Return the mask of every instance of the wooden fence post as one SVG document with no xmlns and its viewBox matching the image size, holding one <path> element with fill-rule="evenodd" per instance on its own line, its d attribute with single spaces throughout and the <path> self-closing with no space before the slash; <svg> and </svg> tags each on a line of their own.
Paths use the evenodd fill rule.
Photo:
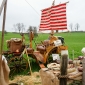
<svg viewBox="0 0 85 85">
<path fill-rule="evenodd" d="M 82 85 L 85 85 L 85 57 L 82 61 L 83 70 L 82 81 Z"/>
<path fill-rule="evenodd" d="M 67 85 L 67 69 L 68 59 L 68 55 L 65 54 L 61 56 L 61 64 L 60 71 L 61 73 L 59 77 L 60 79 L 60 85 Z"/>
</svg>

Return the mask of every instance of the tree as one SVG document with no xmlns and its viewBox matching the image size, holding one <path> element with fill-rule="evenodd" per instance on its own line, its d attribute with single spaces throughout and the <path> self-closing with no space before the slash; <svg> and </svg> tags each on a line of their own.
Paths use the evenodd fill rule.
<svg viewBox="0 0 85 85">
<path fill-rule="evenodd" d="M 72 32 L 73 28 L 72 30 L 73 27 L 73 24 L 71 22 L 69 26 Z"/>
<path fill-rule="evenodd" d="M 29 26 L 28 30 L 27 28 L 28 38 L 31 31 L 32 31 L 34 35 L 34 36 L 38 36 L 37 29 L 37 27 L 33 26 Z"/>
<path fill-rule="evenodd" d="M 31 26 L 29 26 L 27 30 L 27 33 L 30 33 L 30 31 L 33 31 L 33 27 Z"/>
<path fill-rule="evenodd" d="M 21 22 L 22 28 L 21 30 L 23 34 L 23 31 L 25 31 L 25 25 L 22 23 Z"/>
<path fill-rule="evenodd" d="M 78 23 L 76 23 L 75 28 L 76 31 L 78 31 L 80 26 Z"/>
<path fill-rule="evenodd" d="M 33 26 L 34 30 L 33 28 L 34 36 L 38 36 L 37 29 L 38 28 L 34 26 L 34 28 Z"/>
<path fill-rule="evenodd" d="M 18 30 L 20 34 L 21 31 L 23 34 L 23 30 L 25 30 L 25 25 L 22 23 L 16 23 L 18 24 L 14 24 L 13 26 L 16 32 L 16 30 Z"/>
<path fill-rule="evenodd" d="M 27 28 L 27 33 L 30 33 L 30 31 L 34 31 L 33 32 L 36 36 L 37 32 L 37 27 L 33 26 L 29 26 L 28 30 Z"/>
<path fill-rule="evenodd" d="M 30 37 L 29 35 L 31 31 L 33 31 L 33 27 L 31 26 L 29 26 L 27 30 L 28 35 L 29 39 Z"/>
</svg>

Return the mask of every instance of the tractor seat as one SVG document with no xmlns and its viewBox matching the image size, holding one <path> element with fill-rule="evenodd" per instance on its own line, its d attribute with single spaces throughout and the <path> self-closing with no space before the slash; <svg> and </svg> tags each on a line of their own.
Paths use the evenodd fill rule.
<svg viewBox="0 0 85 85">
<path fill-rule="evenodd" d="M 38 45 L 36 49 L 38 50 L 36 51 L 40 51 L 41 54 L 45 54 L 43 53 L 47 50 L 46 49 L 44 45 Z"/>
<path fill-rule="evenodd" d="M 32 54 L 34 51 L 34 49 L 32 48 L 27 48 L 27 52 L 28 54 Z"/>
<path fill-rule="evenodd" d="M 44 47 L 48 47 L 50 44 L 50 40 L 45 40 L 41 43 L 44 43 L 42 44 L 46 46 Z"/>
</svg>

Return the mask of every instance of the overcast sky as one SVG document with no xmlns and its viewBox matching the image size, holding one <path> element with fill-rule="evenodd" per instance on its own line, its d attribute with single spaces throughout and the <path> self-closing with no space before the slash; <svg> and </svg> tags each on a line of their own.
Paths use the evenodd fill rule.
<svg viewBox="0 0 85 85">
<path fill-rule="evenodd" d="M 51 6 L 53 1 L 54 0 L 8 0 L 7 4 L 7 8 L 6 21 L 5 30 L 8 31 L 16 31 L 14 30 L 13 29 L 13 25 L 19 23 L 23 23 L 25 25 L 25 29 L 26 29 L 30 26 L 36 26 L 38 27 L 40 23 L 41 14 L 41 10 Z M 68 30 L 70 30 L 69 24 L 72 23 L 73 25 L 73 29 L 75 29 L 75 25 L 77 22 L 80 26 L 79 30 L 81 30 L 85 31 L 85 0 L 55 0 L 55 5 L 56 5 L 60 3 L 67 2 L 69 1 L 69 3 L 67 3 L 67 20 Z M 3 13 L 3 12 L 2 10 L 2 13 L 0 17 L 0 30 L 2 30 Z M 1 5 L 1 4 L 3 0 L 0 0 L 0 7 Z"/>
</svg>

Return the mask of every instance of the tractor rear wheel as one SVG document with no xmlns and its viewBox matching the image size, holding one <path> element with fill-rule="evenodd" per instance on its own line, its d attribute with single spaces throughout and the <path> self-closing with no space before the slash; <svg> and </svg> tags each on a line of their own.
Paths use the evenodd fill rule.
<svg viewBox="0 0 85 85">
<path fill-rule="evenodd" d="M 14 56 L 16 57 L 12 57 L 8 62 L 8 63 L 10 70 L 10 76 L 11 76 L 18 73 L 18 74 L 21 73 L 25 72 L 26 71 L 28 67 L 28 63 L 26 59 L 24 57 Z"/>
</svg>

